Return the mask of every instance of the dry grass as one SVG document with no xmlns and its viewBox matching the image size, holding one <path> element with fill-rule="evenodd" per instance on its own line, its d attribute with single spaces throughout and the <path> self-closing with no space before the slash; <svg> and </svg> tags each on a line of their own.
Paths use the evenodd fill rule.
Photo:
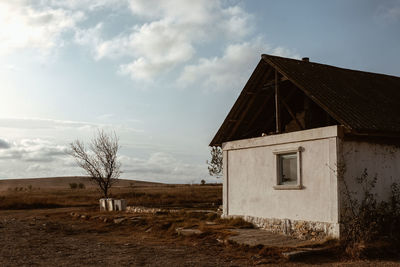
<svg viewBox="0 0 400 267">
<path fill-rule="evenodd" d="M 112 189 L 112 196 L 116 198 L 122 198 L 126 200 L 128 205 L 144 206 L 149 207 L 168 207 L 191 208 L 199 208 L 216 209 L 222 202 L 222 186 L 218 185 L 208 185 L 204 186 L 196 185 L 158 185 L 154 186 L 118 187 Z M 21 187 L 9 188 L 8 190 L 0 192 L 0 209 L 20 209 L 43 208 L 70 207 L 87 206 L 98 206 L 98 200 L 101 196 L 98 190 L 90 187 L 85 189 L 70 189 L 68 185 L 63 188 L 39 188 Z"/>
</svg>

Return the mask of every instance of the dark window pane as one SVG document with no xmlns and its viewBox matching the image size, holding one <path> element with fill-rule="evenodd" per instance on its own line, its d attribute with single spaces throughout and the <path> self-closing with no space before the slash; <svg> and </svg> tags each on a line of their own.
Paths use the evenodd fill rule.
<svg viewBox="0 0 400 267">
<path fill-rule="evenodd" d="M 297 183 L 297 153 L 291 153 L 289 154 L 283 154 L 279 155 L 279 160 L 280 170 L 279 175 L 280 173 L 280 184 L 296 185 Z"/>
</svg>

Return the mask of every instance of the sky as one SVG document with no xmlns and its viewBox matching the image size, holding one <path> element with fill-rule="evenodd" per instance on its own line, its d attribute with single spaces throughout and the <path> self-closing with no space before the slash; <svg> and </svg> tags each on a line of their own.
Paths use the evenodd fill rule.
<svg viewBox="0 0 400 267">
<path fill-rule="evenodd" d="M 309 57 L 310 61 L 343 67 L 400 76 L 400 0 L 338 0 L 334 1 L 258 0 L 246 1 L 218 0 L 17 0 L 0 0 L 0 178 L 17 178 L 84 175 L 67 153 L 70 143 L 77 139 L 88 142 L 100 128 L 118 135 L 121 148 L 122 178 L 173 183 L 199 183 L 202 178 L 211 183 L 219 180 L 208 175 L 206 161 L 209 157 L 209 144 L 260 59 L 262 53 L 294 58 Z"/>
</svg>

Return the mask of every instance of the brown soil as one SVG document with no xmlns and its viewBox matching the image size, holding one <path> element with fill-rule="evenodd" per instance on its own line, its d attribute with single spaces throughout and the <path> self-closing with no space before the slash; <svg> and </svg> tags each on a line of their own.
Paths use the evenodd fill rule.
<svg viewBox="0 0 400 267">
<path fill-rule="evenodd" d="M 227 236 L 232 234 L 231 228 L 246 228 L 251 226 L 242 220 L 220 220 L 215 212 L 205 213 L 195 211 L 199 209 L 216 210 L 221 203 L 222 185 L 196 185 L 130 184 L 124 187 L 117 187 L 112 190 L 113 196 L 126 199 L 129 205 L 141 205 L 149 207 L 172 208 L 183 211 L 175 213 L 143 214 L 115 213 L 98 213 L 99 193 L 93 188 L 71 190 L 65 180 L 60 184 L 46 179 L 37 179 L 34 186 L 29 186 L 31 181 L 26 181 L 20 185 L 0 183 L 0 266 L 157 266 L 251 266 L 255 265 L 290 266 L 300 266 L 310 264 L 332 266 L 400 266 L 398 256 L 386 261 L 380 253 L 377 260 L 349 261 L 333 250 L 328 253 L 300 259 L 296 262 L 289 262 L 282 258 L 281 253 L 289 249 L 257 246 L 253 247 L 241 246 L 224 241 Z M 176 233 L 175 228 L 192 228 L 201 230 L 203 234 L 192 236 L 183 236 Z M 114 219 L 123 220 L 115 224 Z"/>
<path fill-rule="evenodd" d="M 250 253 L 243 253 L 236 249 L 229 248 L 213 239 L 198 239 L 169 235 L 163 238 L 160 232 L 142 231 L 134 226 L 125 224 L 104 223 L 93 220 L 86 220 L 74 218 L 70 215 L 71 211 L 77 211 L 77 209 L 65 208 L 61 209 L 6 211 L 0 211 L 1 220 L 0 229 L 1 240 L 0 245 L 0 266 L 78 266 L 82 265 L 107 266 L 207 266 L 245 266 L 252 262 Z M 78 212 L 82 212 L 81 208 Z"/>
<path fill-rule="evenodd" d="M 172 219 L 179 220 L 178 216 L 141 214 L 122 214 L 126 220 L 119 224 L 113 223 L 111 219 L 122 217 L 117 213 L 101 213 L 85 208 L 60 208 L 56 209 L 34 210 L 0 211 L 0 266 L 172 266 L 248 266 L 259 265 L 300 266 L 308 264 L 316 264 L 330 266 L 400 266 L 396 261 L 344 261 L 333 255 L 320 255 L 294 262 L 288 262 L 279 256 L 282 250 L 271 248 L 252 248 L 218 242 L 219 237 L 224 233 L 222 225 L 212 226 L 219 229 L 215 232 L 203 228 L 204 234 L 196 236 L 179 236 L 172 230 L 176 226 L 165 223 Z M 91 215 L 91 219 L 80 218 L 76 214 Z M 108 218 L 108 222 L 99 221 L 100 218 Z"/>
</svg>

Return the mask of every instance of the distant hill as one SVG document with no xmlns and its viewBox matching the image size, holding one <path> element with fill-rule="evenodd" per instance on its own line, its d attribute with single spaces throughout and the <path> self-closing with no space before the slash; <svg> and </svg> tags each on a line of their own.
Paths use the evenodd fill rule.
<svg viewBox="0 0 400 267">
<path fill-rule="evenodd" d="M 96 185 L 92 183 L 88 177 L 80 176 L 69 176 L 67 177 L 56 177 L 40 178 L 18 179 L 6 179 L 0 180 L 0 191 L 8 190 L 8 188 L 22 187 L 27 188 L 25 187 L 31 186 L 34 188 L 48 189 L 55 188 L 60 189 L 65 188 L 69 188 L 69 183 L 83 183 L 86 188 L 96 187 Z M 165 184 L 160 183 L 141 181 L 123 179 L 119 179 L 119 181 L 113 186 L 118 187 L 127 187 L 132 186 L 136 187 L 151 186 L 161 186 Z"/>
</svg>

